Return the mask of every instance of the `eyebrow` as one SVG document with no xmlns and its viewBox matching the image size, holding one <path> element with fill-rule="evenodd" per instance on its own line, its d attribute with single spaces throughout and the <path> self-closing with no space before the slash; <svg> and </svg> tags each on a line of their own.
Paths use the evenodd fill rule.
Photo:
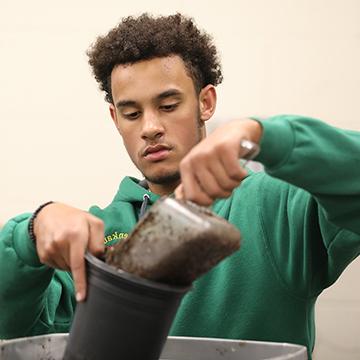
<svg viewBox="0 0 360 360">
<path fill-rule="evenodd" d="M 163 99 L 175 96 L 181 97 L 183 95 L 182 94 L 179 90 L 175 89 L 170 89 L 161 93 L 156 96 L 156 100 L 163 100 Z M 137 102 L 132 100 L 121 100 L 116 103 L 116 107 L 119 108 L 129 106 L 136 106 L 137 104 Z"/>
<path fill-rule="evenodd" d="M 137 103 L 135 101 L 129 100 L 121 100 L 117 102 L 116 105 L 117 108 L 129 106 L 135 106 Z"/>
<path fill-rule="evenodd" d="M 174 96 L 181 96 L 182 94 L 179 90 L 175 89 L 169 89 L 159 94 L 157 97 L 158 100 L 162 100 L 162 99 Z"/>
</svg>

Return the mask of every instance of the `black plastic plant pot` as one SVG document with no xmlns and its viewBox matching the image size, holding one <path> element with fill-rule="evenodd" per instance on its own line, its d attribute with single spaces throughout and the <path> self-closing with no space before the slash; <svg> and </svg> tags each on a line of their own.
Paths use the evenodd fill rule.
<svg viewBox="0 0 360 360">
<path fill-rule="evenodd" d="M 113 360 L 158 360 L 165 342 L 172 323 L 182 298 L 191 287 L 177 287 L 150 281 L 116 269 L 108 265 L 103 261 L 87 253 L 85 256 L 87 268 L 87 276 L 88 286 L 86 301 L 77 304 L 74 318 L 70 333 L 67 347 L 64 356 L 64 360 Z"/>
</svg>

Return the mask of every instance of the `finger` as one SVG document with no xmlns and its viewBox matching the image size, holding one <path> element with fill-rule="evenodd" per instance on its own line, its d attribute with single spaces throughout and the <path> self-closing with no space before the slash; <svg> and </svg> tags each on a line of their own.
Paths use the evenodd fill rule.
<svg viewBox="0 0 360 360">
<path fill-rule="evenodd" d="M 218 161 L 213 161 L 208 164 L 208 170 L 214 177 L 218 185 L 224 193 L 230 192 L 239 185 L 241 181 L 237 179 L 238 180 L 235 180 L 227 174 L 226 170 L 223 165 L 221 158 L 219 156 Z"/>
<path fill-rule="evenodd" d="M 86 296 L 86 280 L 85 261 L 84 256 L 88 241 L 89 232 L 85 230 L 83 234 L 81 234 L 81 239 L 80 237 L 73 239 L 73 240 L 70 246 L 70 265 L 74 281 L 76 293 L 76 301 L 83 301 Z"/>
<path fill-rule="evenodd" d="M 175 189 L 174 194 L 176 199 L 181 200 L 185 198 L 184 190 L 183 185 L 184 184 L 181 184 Z"/>
<path fill-rule="evenodd" d="M 55 269 L 66 270 L 64 271 L 69 271 L 70 269 L 67 263 L 61 256 L 57 256 L 56 259 L 52 258 L 46 258 L 46 255 L 44 260 L 44 257 L 42 260 L 39 256 L 41 263 Z"/>
<path fill-rule="evenodd" d="M 57 266 L 56 262 L 55 262 L 51 260 L 42 260 L 40 257 L 40 262 L 43 264 L 55 269 L 57 268 Z"/>
<path fill-rule="evenodd" d="M 102 220 L 90 214 L 88 215 L 89 225 L 89 239 L 88 248 L 91 253 L 96 256 L 98 256 L 104 253 L 105 249 L 104 240 L 104 224 Z"/>
<path fill-rule="evenodd" d="M 70 270 L 70 243 L 64 239 L 67 239 L 62 235 L 53 235 L 51 243 L 52 252 L 53 254 L 52 259 L 54 263 L 55 263 L 57 268 L 68 271 Z"/>
<path fill-rule="evenodd" d="M 63 259 L 61 254 L 58 251 L 56 244 L 53 240 L 53 236 L 51 234 L 46 236 L 42 236 L 37 239 L 36 245 L 38 257 L 41 263 L 53 268 L 61 269 L 65 269 L 67 266 Z"/>
<path fill-rule="evenodd" d="M 54 268 L 63 270 L 68 271 L 70 270 L 70 268 L 66 261 L 62 257 L 58 257 L 53 263 L 53 266 Z"/>
<path fill-rule="evenodd" d="M 211 199 L 222 198 L 227 197 L 231 195 L 231 191 L 225 190 L 219 185 L 214 175 L 209 169 L 205 168 L 195 174 L 195 176 L 200 186 L 203 190 Z"/>
<path fill-rule="evenodd" d="M 190 162 L 182 162 L 180 165 L 181 179 L 183 186 L 183 190 L 185 197 L 185 199 L 190 200 L 200 205 L 208 206 L 211 205 L 213 201 L 201 187 L 199 183 L 192 170 Z"/>
<path fill-rule="evenodd" d="M 234 154 L 229 154 L 226 156 L 221 156 L 220 159 L 222 165 L 228 178 L 234 181 L 240 182 L 241 181 L 248 175 L 247 171 L 242 167 L 238 158 L 237 157 L 236 153 Z"/>
</svg>

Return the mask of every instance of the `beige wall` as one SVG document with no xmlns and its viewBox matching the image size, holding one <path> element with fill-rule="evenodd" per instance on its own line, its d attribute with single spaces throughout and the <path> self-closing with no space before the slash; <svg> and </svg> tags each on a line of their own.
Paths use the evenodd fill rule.
<svg viewBox="0 0 360 360">
<path fill-rule="evenodd" d="M 195 17 L 199 25 L 213 34 L 223 59 L 225 81 L 218 89 L 219 101 L 216 119 L 228 119 L 250 115 L 267 115 L 279 113 L 297 113 L 315 116 L 341 127 L 360 129 L 360 20 L 360 2 L 356 0 L 224 0 L 217 2 L 206 0 L 188 1 L 140 0 L 124 1 L 106 0 L 22 1 L 0 0 L 0 100 L 0 157 L 1 161 L 0 194 L 0 224 L 16 213 L 33 210 L 40 203 L 50 199 L 66 202 L 84 209 L 94 203 L 104 206 L 111 200 L 121 178 L 126 174 L 138 175 L 130 163 L 108 114 L 107 107 L 90 74 L 84 51 L 97 35 L 105 32 L 123 16 L 148 11 L 155 13 L 169 13 L 180 11 Z M 337 285 L 324 296 L 318 308 L 318 340 L 317 359 L 354 359 L 360 357 L 359 338 L 360 302 L 358 282 L 360 267 L 359 261 L 351 267 Z"/>
</svg>

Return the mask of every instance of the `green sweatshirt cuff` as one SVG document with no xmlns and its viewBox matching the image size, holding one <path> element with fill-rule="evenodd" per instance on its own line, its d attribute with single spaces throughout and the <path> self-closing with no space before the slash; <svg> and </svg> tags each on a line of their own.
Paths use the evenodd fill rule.
<svg viewBox="0 0 360 360">
<path fill-rule="evenodd" d="M 37 267 L 44 266 L 40 261 L 36 250 L 36 246 L 30 238 L 28 232 L 28 224 L 30 219 L 26 219 L 26 220 L 19 222 L 15 228 L 14 233 L 14 248 L 20 259 L 26 264 L 30 266 Z"/>
<path fill-rule="evenodd" d="M 289 120 L 287 116 L 281 115 L 264 120 L 254 119 L 262 125 L 263 131 L 262 137 L 260 141 L 260 153 L 254 160 L 263 164 L 268 171 L 273 171 L 282 166 L 288 159 L 294 147 L 294 134 Z"/>
</svg>

